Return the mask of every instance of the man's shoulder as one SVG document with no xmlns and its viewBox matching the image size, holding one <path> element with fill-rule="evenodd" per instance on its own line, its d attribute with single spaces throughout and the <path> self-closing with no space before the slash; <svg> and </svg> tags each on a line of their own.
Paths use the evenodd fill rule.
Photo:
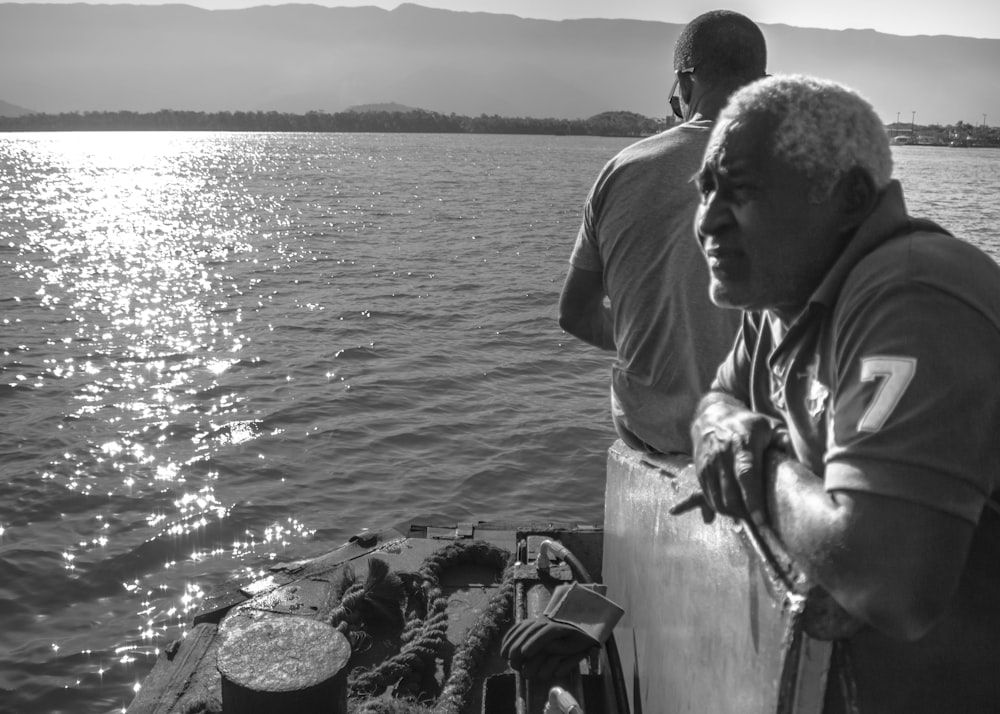
<svg viewBox="0 0 1000 714">
<path fill-rule="evenodd" d="M 684 124 L 630 144 L 606 163 L 594 187 L 595 193 L 602 193 L 614 186 L 625 184 L 631 186 L 630 193 L 634 188 L 635 181 L 644 187 L 654 183 L 662 188 L 686 182 L 699 169 L 709 135 L 709 130 Z"/>
<path fill-rule="evenodd" d="M 712 126 L 712 122 L 700 121 L 698 122 L 689 122 L 671 128 L 659 133 L 639 140 L 627 146 L 618 153 L 611 162 L 616 165 L 624 165 L 635 162 L 654 160 L 690 152 L 700 155 L 707 143 Z"/>
<path fill-rule="evenodd" d="M 952 236 L 928 222 L 915 221 L 911 224 L 913 229 L 888 240 L 873 250 L 858 263 L 848 279 L 847 292 L 890 291 L 902 285 L 907 285 L 931 289 L 954 297 L 977 308 L 1000 325 L 1000 265 L 986 253 L 966 240 Z"/>
<path fill-rule="evenodd" d="M 913 220 L 910 224 L 910 229 L 889 239 L 874 249 L 859 262 L 858 269 L 871 274 L 883 274 L 886 278 L 938 282 L 950 282 L 952 278 L 971 270 L 971 276 L 977 277 L 983 274 L 1000 278 L 1000 266 L 986 253 L 968 241 L 953 236 L 929 221 Z M 1000 283 L 995 287 L 1000 291 Z"/>
</svg>

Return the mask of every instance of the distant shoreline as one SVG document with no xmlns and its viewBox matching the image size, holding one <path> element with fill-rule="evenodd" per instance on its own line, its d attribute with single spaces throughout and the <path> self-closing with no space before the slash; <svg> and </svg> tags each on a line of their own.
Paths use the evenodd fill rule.
<svg viewBox="0 0 1000 714">
<path fill-rule="evenodd" d="M 666 120 L 651 119 L 632 112 L 618 111 L 605 112 L 586 119 L 527 118 L 486 115 L 471 117 L 413 109 L 404 111 L 349 111 L 334 113 L 313 111 L 302 114 L 267 112 L 205 112 L 162 110 L 154 113 L 141 113 L 126 111 L 46 114 L 40 113 L 0 118 L 0 132 L 89 131 L 225 131 L 248 132 L 359 132 L 526 134 L 579 135 L 637 137 L 651 135 L 671 126 Z"/>
<path fill-rule="evenodd" d="M 36 113 L 0 118 L 0 132 L 123 131 L 198 131 L 328 133 L 437 133 L 516 134 L 618 137 L 644 137 L 660 132 L 674 124 L 673 119 L 655 119 L 625 111 L 609 111 L 584 119 L 505 117 L 484 114 L 477 117 L 446 114 L 418 109 L 400 110 L 372 110 L 329 113 L 317 111 L 295 114 L 272 111 L 206 112 L 163 110 L 154 113 L 89 111 L 52 114 Z M 953 126 L 920 126 L 896 123 L 885 126 L 895 145 L 911 145 L 968 148 L 1000 148 L 1000 127 L 974 126 L 960 122 Z"/>
</svg>

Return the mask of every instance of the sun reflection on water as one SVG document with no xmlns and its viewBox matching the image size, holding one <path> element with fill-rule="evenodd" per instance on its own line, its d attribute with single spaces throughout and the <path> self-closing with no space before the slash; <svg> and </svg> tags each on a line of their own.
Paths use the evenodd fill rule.
<svg viewBox="0 0 1000 714">
<path fill-rule="evenodd" d="M 15 211 L 23 213 L 20 256 L 14 268 L 37 287 L 33 295 L 14 296 L 26 307 L 13 318 L 33 340 L 19 346 L 20 352 L 45 352 L 42 370 L 12 375 L 12 387 L 28 382 L 38 390 L 54 379 L 71 394 L 73 407 L 66 419 L 98 418 L 111 412 L 117 438 L 90 448 L 91 454 L 67 454 L 64 468 L 52 467 L 70 490 L 94 491 L 88 471 L 66 468 L 74 460 L 120 473 L 120 486 L 130 494 L 156 483 L 184 481 L 185 461 L 163 455 L 173 426 L 188 424 L 204 439 L 221 428 L 219 423 L 201 424 L 202 412 L 225 413 L 234 403 L 213 403 L 202 396 L 237 360 L 250 339 L 239 333 L 240 309 L 230 310 L 230 296 L 241 291 L 226 272 L 227 261 L 254 259 L 249 240 L 259 213 L 239 207 L 246 195 L 227 186 L 232 151 L 242 152 L 244 161 L 254 161 L 247 148 L 191 135 L 164 133 L 110 133 L 32 137 L 30 151 L 22 151 L 26 166 L 15 162 L 12 170 L 25 173 L 21 191 L 10 198 Z M 253 429 L 244 421 L 231 428 L 231 443 L 253 439 Z"/>
<path fill-rule="evenodd" d="M 108 672 L 157 655 L 158 644 L 183 635 L 206 596 L 201 580 L 206 568 L 230 567 L 234 578 L 256 575 L 240 562 L 249 555 L 272 557 L 294 537 L 308 537 L 303 525 L 288 521 L 255 533 L 229 524 L 233 505 L 219 493 L 219 471 L 212 465 L 219 450 L 246 448 L 266 432 L 260 420 L 241 412 L 241 400 L 226 386 L 243 359 L 252 362 L 252 336 L 242 332 L 244 301 L 260 279 L 234 276 L 233 265 L 258 261 L 252 240 L 276 214 L 275 198 L 255 195 L 240 185 L 239 171 L 252 172 L 266 146 L 240 135 L 224 141 L 208 134 L 147 133 L 0 135 L 0 206 L 5 211 L 4 224 L 13 228 L 0 255 L 4 329 L 18 338 L 3 349 L 0 383 L 28 413 L 41 399 L 60 404 L 50 424 L 31 424 L 39 435 L 56 434 L 63 445 L 35 478 L 52 494 L 42 499 L 74 511 L 73 498 L 104 498 L 108 504 L 98 518 L 55 517 L 51 537 L 66 577 L 98 592 L 120 586 L 134 604 L 135 636 L 104 650 L 108 657 L 89 659 L 90 648 L 77 636 L 51 645 L 59 657 L 89 655 L 84 670 L 102 683 Z M 160 556 L 161 567 L 135 572 L 136 565 L 155 561 Z M 5 521 L 0 536 L 19 526 Z"/>
</svg>

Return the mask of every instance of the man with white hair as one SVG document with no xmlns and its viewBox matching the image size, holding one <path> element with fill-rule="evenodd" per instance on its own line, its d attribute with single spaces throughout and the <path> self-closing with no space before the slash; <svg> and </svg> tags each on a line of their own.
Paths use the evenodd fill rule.
<svg viewBox="0 0 1000 714">
<path fill-rule="evenodd" d="M 714 128 L 698 179 L 701 201 L 694 226 L 710 273 L 710 296 L 717 305 L 742 309 L 742 327 L 709 392 L 699 404 L 691 430 L 696 471 L 706 499 L 715 512 L 769 524 L 804 571 L 865 626 L 837 646 L 824 712 L 1000 712 L 1000 519 L 994 502 L 1000 483 L 1000 269 L 990 257 L 931 222 L 908 217 L 900 184 L 891 178 L 892 158 L 885 129 L 867 100 L 837 83 L 798 76 L 765 78 L 735 94 Z"/>
</svg>

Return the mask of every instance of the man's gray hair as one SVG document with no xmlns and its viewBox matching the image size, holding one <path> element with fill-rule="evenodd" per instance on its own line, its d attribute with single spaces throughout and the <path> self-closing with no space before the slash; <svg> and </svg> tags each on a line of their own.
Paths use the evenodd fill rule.
<svg viewBox="0 0 1000 714">
<path fill-rule="evenodd" d="M 810 199 L 819 202 L 829 196 L 837 181 L 851 168 L 860 167 L 869 173 L 878 189 L 884 188 L 891 179 L 893 165 L 889 138 L 883 124 L 870 103 L 855 91 L 833 81 L 798 75 L 766 77 L 735 92 L 719 116 L 717 126 L 732 129 L 752 118 L 762 117 L 770 129 L 770 147 L 774 155 L 805 174 L 811 183 Z"/>
</svg>

